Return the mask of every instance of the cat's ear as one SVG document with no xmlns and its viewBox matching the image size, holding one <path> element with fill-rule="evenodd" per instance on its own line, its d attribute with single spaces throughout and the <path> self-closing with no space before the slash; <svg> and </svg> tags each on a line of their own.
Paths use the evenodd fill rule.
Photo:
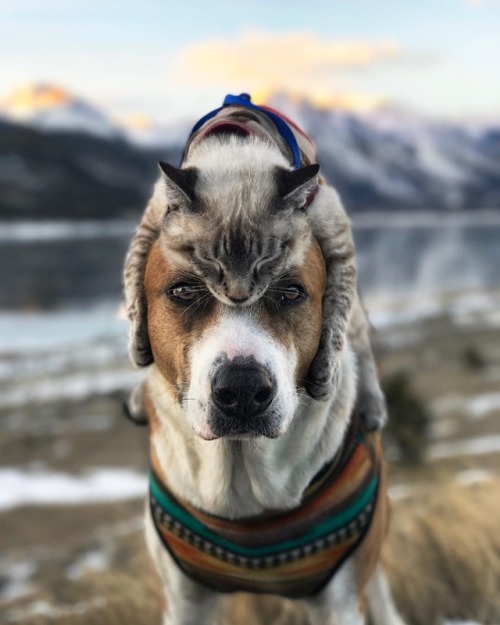
<svg viewBox="0 0 500 625">
<path fill-rule="evenodd" d="M 276 167 L 274 174 L 279 196 L 285 200 L 296 200 L 305 201 L 308 194 L 312 189 L 320 167 L 318 164 L 311 164 L 295 170 L 290 170 L 280 167 Z"/>
<path fill-rule="evenodd" d="M 197 180 L 197 170 L 191 167 L 185 168 L 178 168 L 160 160 L 159 165 L 164 175 L 167 187 L 172 193 L 182 199 L 190 205 L 192 204 L 195 194 L 195 188 Z"/>
</svg>

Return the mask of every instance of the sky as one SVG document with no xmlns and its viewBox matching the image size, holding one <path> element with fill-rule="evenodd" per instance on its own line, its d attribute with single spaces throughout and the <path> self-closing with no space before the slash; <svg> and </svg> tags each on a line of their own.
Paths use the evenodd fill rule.
<svg viewBox="0 0 500 625">
<path fill-rule="evenodd" d="M 208 2 L 183 0 L 0 0 L 0 97 L 25 83 L 44 82 L 60 85 L 120 117 L 144 115 L 164 124 L 181 117 L 194 118 L 219 105 L 226 93 L 250 92 L 261 101 L 271 92 L 285 92 L 321 103 L 365 110 L 389 103 L 438 116 L 499 117 L 500 111 L 500 0 L 286 0 L 212 0 Z"/>
</svg>

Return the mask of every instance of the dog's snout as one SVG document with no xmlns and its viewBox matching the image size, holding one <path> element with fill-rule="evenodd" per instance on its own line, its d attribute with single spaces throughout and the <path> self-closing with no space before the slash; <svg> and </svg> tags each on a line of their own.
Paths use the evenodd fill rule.
<svg viewBox="0 0 500 625">
<path fill-rule="evenodd" d="M 226 415 L 236 417 L 255 416 L 265 411 L 271 403 L 275 395 L 275 386 L 268 371 L 262 366 L 257 363 L 253 364 L 241 364 L 230 362 L 221 365 L 213 375 L 211 386 L 213 401 Z"/>
</svg>

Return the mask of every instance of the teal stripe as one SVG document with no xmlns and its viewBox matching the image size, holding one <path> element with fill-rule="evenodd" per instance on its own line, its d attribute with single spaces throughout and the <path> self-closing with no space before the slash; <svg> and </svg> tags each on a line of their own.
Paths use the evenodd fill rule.
<svg viewBox="0 0 500 625">
<path fill-rule="evenodd" d="M 169 514 L 181 524 L 208 541 L 229 551 L 245 556 L 266 556 L 299 547 L 319 539 L 347 525 L 357 517 L 363 511 L 374 495 L 378 484 L 378 476 L 374 476 L 352 504 L 333 518 L 327 519 L 313 528 L 305 534 L 295 539 L 288 540 L 268 546 L 260 547 L 242 547 L 217 535 L 167 496 L 159 487 L 152 473 L 150 473 L 150 490 L 162 509 Z"/>
</svg>

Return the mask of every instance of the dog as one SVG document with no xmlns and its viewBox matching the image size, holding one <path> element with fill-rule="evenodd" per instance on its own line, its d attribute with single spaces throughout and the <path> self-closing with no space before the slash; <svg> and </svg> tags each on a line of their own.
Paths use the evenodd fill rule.
<svg viewBox="0 0 500 625">
<path fill-rule="evenodd" d="M 386 480 L 379 433 L 366 431 L 357 411 L 356 356 L 346 335 L 338 359 L 338 384 L 326 401 L 317 401 L 304 391 L 304 384 L 319 348 L 323 329 L 323 299 L 327 282 L 327 269 L 321 248 L 303 220 L 300 247 L 288 250 L 263 292 L 246 297 L 228 296 L 210 287 L 212 273 L 225 274 L 217 258 L 204 247 L 195 250 L 192 239 L 186 241 L 185 230 L 194 223 L 205 243 L 211 231 L 225 240 L 216 242 L 230 260 L 240 262 L 240 273 L 246 273 L 247 246 L 257 245 L 255 237 L 245 237 L 245 211 L 261 205 L 265 196 L 279 195 L 279 185 L 273 186 L 275 168 L 283 165 L 283 151 L 270 141 L 224 134 L 201 141 L 189 155 L 189 167 L 165 169 L 130 247 L 125 266 L 125 296 L 131 327 L 131 356 L 135 363 L 151 367 L 141 398 L 150 428 L 151 446 L 150 494 L 146 513 L 146 542 L 164 585 L 166 600 L 164 625 L 213 625 L 219 600 L 227 592 L 242 591 L 280 595 L 302 601 L 313 625 L 362 625 L 369 615 L 375 625 L 402 625 L 378 559 L 389 521 Z M 301 202 L 310 190 L 301 173 L 288 178 L 288 196 L 298 190 Z M 271 223 L 264 223 L 257 241 L 272 238 Z"/>
</svg>

